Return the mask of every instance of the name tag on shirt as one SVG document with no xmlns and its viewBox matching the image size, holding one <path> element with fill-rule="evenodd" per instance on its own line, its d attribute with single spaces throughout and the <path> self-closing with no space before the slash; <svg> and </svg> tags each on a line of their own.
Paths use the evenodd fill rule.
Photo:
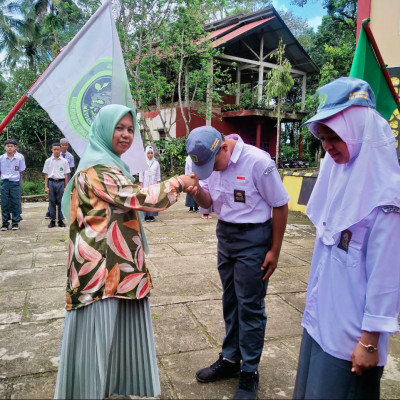
<svg viewBox="0 0 400 400">
<path fill-rule="evenodd" d="M 15 171 L 19 171 L 19 166 L 17 165 L 15 165 Z"/>
<path fill-rule="evenodd" d="M 245 203 L 245 191 L 243 190 L 236 190 L 235 188 L 234 193 L 234 202 L 240 202 Z"/>
<path fill-rule="evenodd" d="M 345 230 L 341 232 L 341 237 L 337 247 L 340 249 L 344 250 L 347 254 L 349 248 L 349 244 L 351 240 L 352 234 L 353 233 L 349 230 Z"/>
</svg>

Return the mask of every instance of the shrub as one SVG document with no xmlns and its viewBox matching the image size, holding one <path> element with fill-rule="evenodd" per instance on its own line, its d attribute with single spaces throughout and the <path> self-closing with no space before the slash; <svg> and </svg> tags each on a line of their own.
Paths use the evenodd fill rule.
<svg viewBox="0 0 400 400">
<path fill-rule="evenodd" d="M 27 182 L 22 181 L 22 195 L 25 196 L 44 194 L 45 194 L 45 182 L 43 178 L 42 180 L 34 182 L 27 181 Z"/>
</svg>

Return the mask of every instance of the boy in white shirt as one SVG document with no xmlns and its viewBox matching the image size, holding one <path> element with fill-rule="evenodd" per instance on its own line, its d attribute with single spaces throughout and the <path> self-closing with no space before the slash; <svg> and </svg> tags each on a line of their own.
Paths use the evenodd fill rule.
<svg viewBox="0 0 400 400">
<path fill-rule="evenodd" d="M 19 223 L 21 219 L 20 213 L 21 207 L 21 186 L 20 184 L 21 174 L 25 169 L 25 164 L 23 160 L 15 155 L 17 143 L 15 139 L 8 139 L 5 143 L 5 151 L 7 152 L 0 156 L 1 197 L 2 221 L 1 231 L 7 231 L 9 224 L 8 220 L 12 218 L 12 230 L 19 230 Z"/>
<path fill-rule="evenodd" d="M 65 227 L 63 220 L 64 219 L 61 208 L 61 202 L 64 191 L 68 181 L 68 174 L 70 170 L 68 162 L 65 158 L 60 157 L 61 150 L 60 143 L 53 143 L 52 148 L 53 156 L 47 159 L 44 164 L 43 173 L 45 173 L 45 191 L 49 196 L 49 212 L 51 221 L 47 227 L 52 228 L 56 226 L 55 219 L 56 221 L 56 210 L 58 215 L 58 227 Z"/>
</svg>

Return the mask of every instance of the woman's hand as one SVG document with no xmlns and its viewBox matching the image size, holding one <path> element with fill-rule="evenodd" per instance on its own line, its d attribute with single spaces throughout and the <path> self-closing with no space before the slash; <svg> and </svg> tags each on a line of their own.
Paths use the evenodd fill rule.
<svg viewBox="0 0 400 400">
<path fill-rule="evenodd" d="M 356 373 L 358 375 L 362 375 L 363 371 L 370 368 L 374 367 L 378 364 L 379 360 L 379 355 L 377 349 L 370 353 L 362 344 L 361 346 L 360 342 L 367 345 L 371 345 L 376 348 L 378 344 L 379 338 L 379 332 L 368 332 L 364 331 L 359 341 L 355 347 L 352 354 L 352 367 L 351 371 Z"/>
<path fill-rule="evenodd" d="M 193 192 L 194 188 L 196 188 L 199 186 L 198 179 L 196 175 L 192 173 L 190 176 L 184 175 L 180 175 L 179 178 L 184 184 L 184 186 L 183 191 L 187 193 L 192 196 L 193 195 L 189 193 L 192 192 Z"/>
</svg>

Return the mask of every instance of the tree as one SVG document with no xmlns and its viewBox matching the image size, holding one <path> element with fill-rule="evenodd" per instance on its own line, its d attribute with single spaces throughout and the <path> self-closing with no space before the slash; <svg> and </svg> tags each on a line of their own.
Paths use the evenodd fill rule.
<svg viewBox="0 0 400 400">
<path fill-rule="evenodd" d="M 294 81 L 290 74 L 291 66 L 290 62 L 284 57 L 285 46 L 280 39 L 277 50 L 269 57 L 276 60 L 276 67 L 271 70 L 267 75 L 268 80 L 265 85 L 265 89 L 269 100 L 276 100 L 277 128 L 276 160 L 277 167 L 279 163 L 280 143 L 280 135 L 281 129 L 280 125 L 283 100 L 286 95 L 293 85 Z"/>
<path fill-rule="evenodd" d="M 131 90 L 136 108 L 143 114 L 147 111 L 156 109 L 163 125 L 165 135 L 169 137 L 169 131 L 177 119 L 173 118 L 174 110 L 179 107 L 188 131 L 191 115 L 191 106 L 196 100 L 204 102 L 207 92 L 207 85 L 213 77 L 213 89 L 222 86 L 219 78 L 224 72 L 216 65 L 212 74 L 208 66 L 216 53 L 210 45 L 203 27 L 208 20 L 208 8 L 215 10 L 218 1 L 182 0 L 171 2 L 151 2 L 147 0 L 142 0 L 138 2 L 128 0 L 123 2 L 119 11 L 118 22 L 118 28 L 127 62 L 128 75 L 131 83 Z M 141 118 L 142 127 L 150 143 L 154 144 L 153 137 L 145 119 Z M 214 101 L 218 101 L 218 94 L 214 89 L 211 94 Z"/>
<path fill-rule="evenodd" d="M 19 145 L 27 160 L 28 167 L 42 167 L 45 159 L 49 156 L 50 144 L 55 139 L 59 140 L 62 134 L 54 123 L 53 123 L 48 115 L 39 105 L 34 99 L 29 99 L 16 115 L 6 129 L 0 136 L 0 141 L 2 147 L 7 136 L 15 138 L 19 141 Z M 27 68 L 19 68 L 13 71 L 13 76 L 7 81 L 3 92 L 0 92 L 0 114 L 8 115 L 8 113 L 24 93 L 26 89 L 30 87 L 37 78 L 36 73 Z"/>
</svg>

